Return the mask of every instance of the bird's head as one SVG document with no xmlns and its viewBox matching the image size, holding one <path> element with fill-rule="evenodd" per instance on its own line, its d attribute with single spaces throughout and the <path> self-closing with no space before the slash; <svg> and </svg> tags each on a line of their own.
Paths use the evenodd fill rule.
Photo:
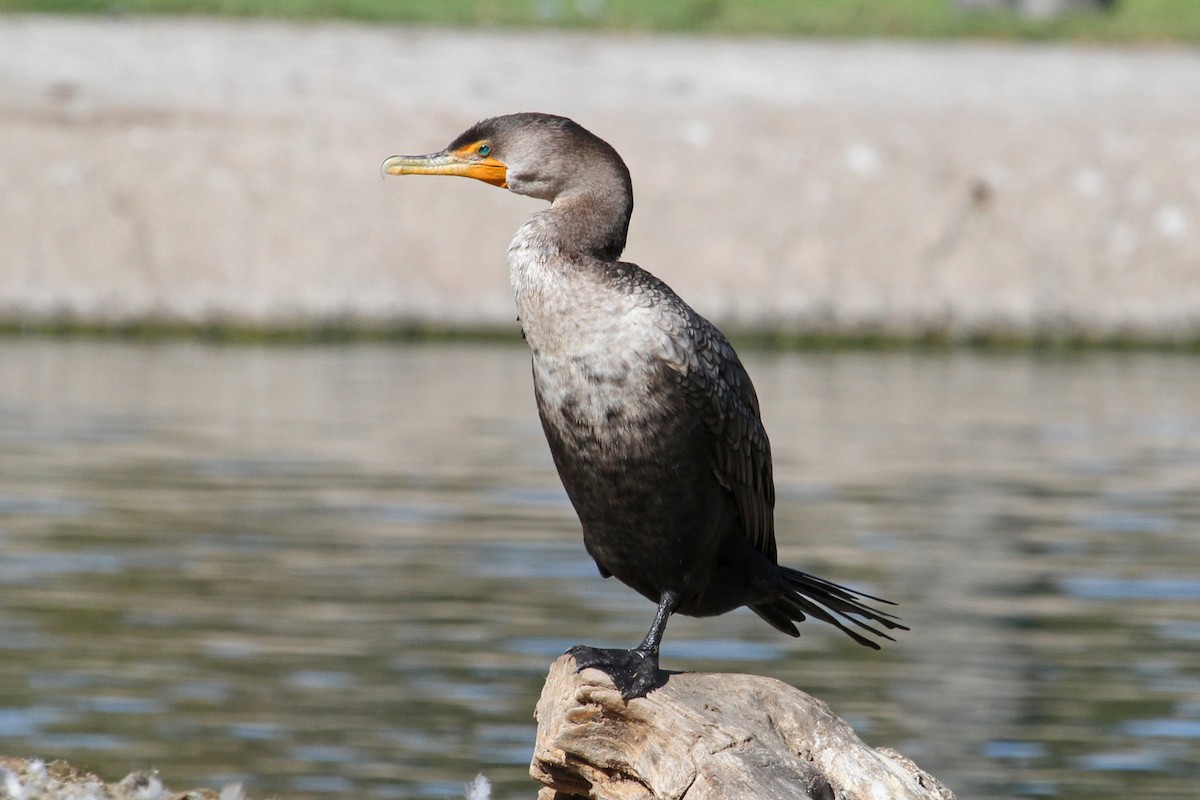
<svg viewBox="0 0 1200 800">
<path fill-rule="evenodd" d="M 382 163 L 382 172 L 392 175 L 422 174 L 467 176 L 524 195 L 551 201 L 568 193 L 603 187 L 598 184 L 615 181 L 631 194 L 629 174 L 622 160 L 611 146 L 567 117 L 528 112 L 490 118 L 475 124 L 440 152 L 418 156 L 392 156 Z"/>
</svg>

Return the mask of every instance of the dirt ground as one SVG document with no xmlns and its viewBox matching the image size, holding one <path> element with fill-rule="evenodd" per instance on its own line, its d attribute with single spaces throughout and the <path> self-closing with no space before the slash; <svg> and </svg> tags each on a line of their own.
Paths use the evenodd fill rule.
<svg viewBox="0 0 1200 800">
<path fill-rule="evenodd" d="M 626 257 L 660 275 L 703 313 L 724 324 L 787 333 L 906 336 L 937 334 L 1129 336 L 1171 340 L 1200 336 L 1200 54 L 1190 49 L 1118 49 L 967 43 L 839 42 L 461 31 L 352 25 L 140 18 L 0 17 L 0 321 L 21 325 L 66 320 L 97 326 L 147 320 L 170 324 L 511 326 L 514 314 L 503 256 L 511 233 L 538 204 L 477 183 L 414 178 L 379 180 L 379 163 L 391 153 L 436 151 L 477 118 L 522 109 L 570 115 L 615 145 L 631 167 L 638 199 Z"/>
</svg>

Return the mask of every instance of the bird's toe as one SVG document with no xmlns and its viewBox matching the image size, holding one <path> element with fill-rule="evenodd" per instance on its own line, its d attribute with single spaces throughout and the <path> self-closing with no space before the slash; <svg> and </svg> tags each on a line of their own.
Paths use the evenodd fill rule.
<svg viewBox="0 0 1200 800">
<path fill-rule="evenodd" d="M 659 685 L 660 679 L 657 656 L 637 649 L 630 650 L 601 648 L 579 645 L 567 651 L 575 660 L 577 672 L 589 668 L 599 669 L 610 677 L 625 701 L 644 696 Z"/>
</svg>

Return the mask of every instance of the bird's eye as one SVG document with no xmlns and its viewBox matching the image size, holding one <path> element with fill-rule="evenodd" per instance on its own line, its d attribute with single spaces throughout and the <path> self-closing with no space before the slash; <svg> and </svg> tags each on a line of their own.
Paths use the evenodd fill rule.
<svg viewBox="0 0 1200 800">
<path fill-rule="evenodd" d="M 491 151 L 490 145 L 486 144 L 481 144 L 477 151 L 478 155 L 486 157 Z"/>
</svg>

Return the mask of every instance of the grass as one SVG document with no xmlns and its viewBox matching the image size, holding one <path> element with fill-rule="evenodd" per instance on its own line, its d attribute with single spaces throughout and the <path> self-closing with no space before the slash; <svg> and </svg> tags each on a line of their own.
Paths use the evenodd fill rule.
<svg viewBox="0 0 1200 800">
<path fill-rule="evenodd" d="M 954 9 L 952 0 L 395 0 L 393 0 L 0 0 L 0 12 L 187 14 L 282 18 L 306 20 L 334 18 L 368 21 L 478 27 L 533 27 L 742 35 L 761 34 L 791 36 L 1039 39 L 1108 42 L 1200 43 L 1200 0 L 1117 0 L 1115 10 L 1105 13 L 1077 13 L 1055 20 L 1035 21 L 1010 13 L 963 13 Z"/>
<path fill-rule="evenodd" d="M 16 321 L 0 319 L 0 340 L 25 338 L 106 339 L 129 341 L 193 340 L 218 345 L 332 345 L 377 342 L 423 343 L 428 342 L 482 342 L 523 347 L 519 330 L 514 326 L 445 327 L 408 323 L 364 322 L 352 319 L 319 321 L 312 323 L 261 325 L 230 320 L 193 323 L 168 320 L 144 319 L 112 323 L 67 320 Z M 1200 355 L 1200 338 L 1159 339 L 1131 334 L 1089 334 L 1085 332 L 968 332 L 959 334 L 929 329 L 909 336 L 867 331 L 819 332 L 772 331 L 727 327 L 726 332 L 740 351 L 798 351 L 825 352 L 846 349 L 883 352 L 896 351 L 943 352 L 958 349 L 997 354 L 1030 353 L 1045 355 L 1067 355 L 1088 352 L 1148 352 Z"/>
<path fill-rule="evenodd" d="M 364 321 L 352 319 L 319 320 L 308 323 L 257 324 L 233 320 L 214 320 L 206 322 L 194 322 L 146 318 L 112 322 L 64 319 L 54 320 L 0 320 L 0 340 L 17 338 L 110 339 L 134 341 L 198 340 L 214 344 L 265 344 L 288 345 L 332 344 L 378 342 L 406 342 L 410 343 L 459 341 L 522 344 L 517 327 L 491 326 L 432 326 L 419 323 L 397 323 Z"/>
</svg>

